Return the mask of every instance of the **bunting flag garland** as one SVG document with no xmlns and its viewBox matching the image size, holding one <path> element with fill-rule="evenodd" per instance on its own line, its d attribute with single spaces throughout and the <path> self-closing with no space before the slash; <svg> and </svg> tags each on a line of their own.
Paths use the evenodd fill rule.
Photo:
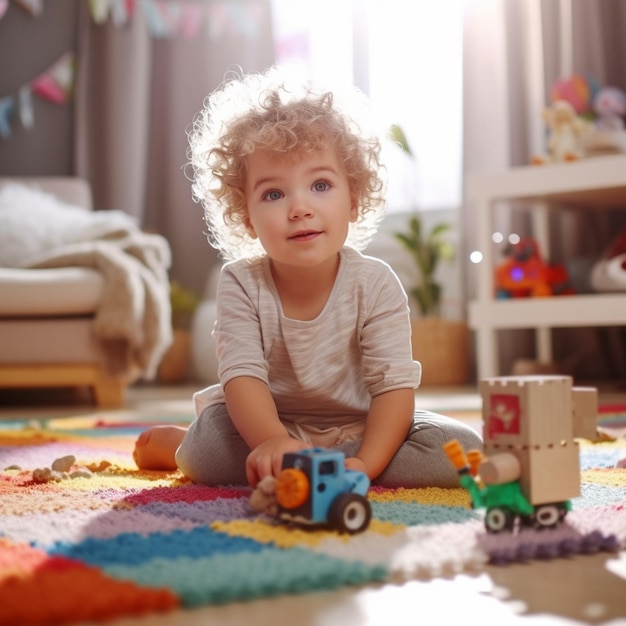
<svg viewBox="0 0 626 626">
<path fill-rule="evenodd" d="M 185 38 L 192 38 L 203 32 L 212 39 L 227 34 L 251 39 L 258 38 L 261 6 L 258 0 L 196 0 L 192 1 L 178 0 L 88 0 L 91 18 L 98 25 L 104 24 L 110 19 L 115 27 L 124 27 L 134 16 L 139 6 L 149 32 L 155 38 L 181 36 Z M 20 7 L 36 17 L 42 15 L 44 7 L 44 0 L 12 0 Z M 9 6 L 9 0 L 0 0 L 0 20 Z"/>
<path fill-rule="evenodd" d="M 32 128 L 34 125 L 34 118 L 32 96 L 32 91 L 26 86 L 22 86 L 19 91 L 18 98 L 20 119 L 24 127 L 28 129 Z"/>
<path fill-rule="evenodd" d="M 67 102 L 73 82 L 74 70 L 74 55 L 70 52 L 66 52 L 54 65 L 34 80 L 31 84 L 33 92 L 57 104 L 63 104 Z"/>
<path fill-rule="evenodd" d="M 66 52 L 52 66 L 28 83 L 23 85 L 19 88 L 17 98 L 11 94 L 0 98 L 0 137 L 7 139 L 11 134 L 11 126 L 17 104 L 20 121 L 25 128 L 29 129 L 34 127 L 33 94 L 59 105 L 65 104 L 69 99 L 73 84 L 75 69 L 75 55 L 71 52 Z"/>
<path fill-rule="evenodd" d="M 33 16 L 38 17 L 42 15 L 44 7 L 43 0 L 14 0 L 15 4 Z M 0 20 L 3 18 L 9 6 L 9 0 L 0 0 Z"/>
<path fill-rule="evenodd" d="M 1 98 L 0 99 L 0 135 L 3 139 L 9 137 L 11 133 L 10 118 L 12 117 L 15 107 L 15 98 L 11 96 L 6 96 Z"/>
<path fill-rule="evenodd" d="M 135 8 L 135 0 L 89 0 L 89 7 L 92 18 L 98 25 L 106 22 L 110 14 L 114 26 L 122 26 L 126 24 L 129 19 L 133 16 Z"/>
<path fill-rule="evenodd" d="M 178 0 L 89 0 L 90 15 L 96 24 L 103 24 L 110 18 L 114 26 L 123 26 L 133 18 L 138 7 L 151 35 L 156 38 L 180 36 L 191 39 L 204 31 L 210 38 L 217 38 L 226 33 L 245 38 L 257 38 L 261 6 L 258 0 L 208 0 L 189 2 Z"/>
<path fill-rule="evenodd" d="M 33 16 L 37 17 L 43 14 L 43 0 L 14 0 L 20 7 L 28 12 Z"/>
</svg>

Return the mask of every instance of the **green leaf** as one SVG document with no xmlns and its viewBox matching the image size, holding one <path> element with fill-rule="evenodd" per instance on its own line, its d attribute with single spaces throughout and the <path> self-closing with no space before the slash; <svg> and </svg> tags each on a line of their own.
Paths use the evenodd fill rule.
<svg viewBox="0 0 626 626">
<path fill-rule="evenodd" d="M 388 135 L 391 140 L 398 144 L 401 149 L 408 155 L 412 157 L 413 154 L 408 143 L 406 136 L 402 128 L 398 124 L 393 124 L 388 131 Z"/>
<path fill-rule="evenodd" d="M 445 239 L 445 235 L 451 230 L 451 225 L 447 223 L 438 223 L 425 234 L 420 216 L 414 214 L 408 219 L 406 232 L 393 232 L 394 236 L 397 240 L 410 254 L 415 264 L 418 276 L 418 284 L 409 290 L 410 294 L 418 305 L 422 315 L 439 315 L 442 292 L 441 285 L 434 281 L 434 274 L 441 260 L 452 260 L 454 256 L 454 248 L 450 242 Z"/>
</svg>

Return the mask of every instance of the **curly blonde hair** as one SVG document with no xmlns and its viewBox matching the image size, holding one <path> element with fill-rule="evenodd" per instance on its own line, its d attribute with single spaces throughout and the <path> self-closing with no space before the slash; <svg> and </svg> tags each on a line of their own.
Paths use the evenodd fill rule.
<svg viewBox="0 0 626 626">
<path fill-rule="evenodd" d="M 362 93 L 354 88 L 343 98 L 330 91 L 317 91 L 309 84 L 290 85 L 277 67 L 260 74 L 234 75 L 205 99 L 203 108 L 195 118 L 188 133 L 193 199 L 203 206 L 208 240 L 227 260 L 258 257 L 264 254 L 259 242 L 248 235 L 245 226 L 247 207 L 245 188 L 247 169 L 246 156 L 259 149 L 295 156 L 319 150 L 329 145 L 335 149 L 348 177 L 351 196 L 358 208 L 358 218 L 350 227 L 347 243 L 357 249 L 363 249 L 377 230 L 384 208 L 384 169 L 380 161 L 381 135 L 373 130 L 366 101 Z"/>
</svg>

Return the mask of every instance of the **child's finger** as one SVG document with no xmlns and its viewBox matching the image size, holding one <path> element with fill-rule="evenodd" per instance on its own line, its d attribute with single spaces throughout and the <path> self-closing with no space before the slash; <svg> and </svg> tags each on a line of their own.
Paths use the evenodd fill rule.
<svg viewBox="0 0 626 626">
<path fill-rule="evenodd" d="M 257 483 L 265 477 L 272 474 L 273 467 L 272 460 L 271 456 L 265 454 L 255 459 L 255 463 L 253 463 L 253 469 L 255 473 Z"/>
<path fill-rule="evenodd" d="M 246 463 L 246 477 L 249 484 L 252 488 L 256 488 L 257 484 L 258 484 L 259 480 L 257 473 L 253 466 L 249 463 Z"/>
<path fill-rule="evenodd" d="M 272 472 L 275 477 L 278 477 L 282 469 L 283 453 L 273 455 Z"/>
</svg>

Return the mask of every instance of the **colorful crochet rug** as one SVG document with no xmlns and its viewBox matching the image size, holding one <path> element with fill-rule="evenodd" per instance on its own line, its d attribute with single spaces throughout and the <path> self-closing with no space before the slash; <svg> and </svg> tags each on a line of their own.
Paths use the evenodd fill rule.
<svg viewBox="0 0 626 626">
<path fill-rule="evenodd" d="M 581 442 L 582 495 L 573 501 L 573 509 L 559 529 L 494 535 L 485 533 L 481 511 L 471 510 L 468 494 L 462 489 L 370 489 L 373 519 L 367 532 L 351 536 L 325 530 L 301 530 L 255 514 L 248 504 L 248 488 L 210 488 L 191 484 L 178 473 L 138 471 L 131 460 L 132 443 L 145 424 L 123 424 L 82 417 L 29 423 L 0 423 L 0 624 L 14 626 L 91 621 L 289 593 L 299 593 L 376 582 L 436 577 L 480 568 L 487 562 L 499 564 L 605 550 L 614 551 L 626 547 L 626 470 L 615 467 L 626 455 L 626 440 L 597 443 Z"/>
</svg>

